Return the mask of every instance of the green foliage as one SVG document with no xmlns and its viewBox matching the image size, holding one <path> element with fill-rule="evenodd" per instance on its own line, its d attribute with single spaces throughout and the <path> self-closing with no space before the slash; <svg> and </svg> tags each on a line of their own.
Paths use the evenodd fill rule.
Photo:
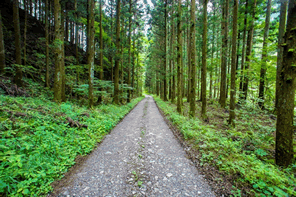
<svg viewBox="0 0 296 197">
<path fill-rule="evenodd" d="M 253 187 L 249 196 L 295 196 L 296 192 L 294 189 L 296 183 L 295 172 L 295 164 L 289 168 L 283 170 L 276 166 L 273 160 L 268 159 L 267 147 L 274 146 L 275 142 L 273 137 L 269 135 L 274 132 L 274 128 L 260 125 L 258 120 L 255 122 L 246 122 L 246 127 L 251 129 L 245 132 L 240 132 L 234 129 L 230 129 L 225 131 L 213 129 L 208 125 L 203 125 L 198 118 L 193 119 L 189 119 L 177 113 L 175 105 L 170 105 L 157 97 L 154 97 L 157 103 L 169 120 L 175 124 L 183 135 L 185 139 L 194 139 L 195 147 L 199 152 L 200 165 L 204 165 L 206 163 L 217 166 L 219 169 L 227 174 L 232 174 L 239 175 L 235 181 L 242 183 L 247 183 Z M 240 190 L 235 188 L 233 192 L 233 196 L 240 196 Z M 251 111 L 248 114 L 257 113 L 255 110 Z M 241 110 L 248 110 L 247 108 Z"/>
<path fill-rule="evenodd" d="M 0 95 L 0 120 L 1 122 L 0 127 L 1 133 L 0 146 L 1 150 L 0 155 L 0 194 L 7 194 L 10 196 L 43 196 L 51 190 L 50 184 L 55 180 L 61 178 L 64 173 L 75 163 L 74 160 L 77 155 L 83 155 L 88 154 L 117 123 L 141 98 L 136 99 L 124 106 L 108 105 L 101 105 L 91 111 L 84 107 L 79 107 L 69 102 L 59 105 L 41 97 L 36 98 L 11 97 Z M 67 116 L 82 124 L 88 125 L 88 128 L 82 128 L 70 127 L 66 120 Z"/>
</svg>

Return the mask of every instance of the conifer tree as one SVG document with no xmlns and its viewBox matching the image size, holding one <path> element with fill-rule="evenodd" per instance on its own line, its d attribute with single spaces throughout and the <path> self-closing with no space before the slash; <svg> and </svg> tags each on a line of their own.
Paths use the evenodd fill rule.
<svg viewBox="0 0 296 197">
<path fill-rule="evenodd" d="M 286 60 L 282 62 L 282 66 L 278 74 L 281 76 L 278 76 L 279 82 L 279 88 L 277 98 L 278 98 L 277 109 L 276 137 L 275 161 L 277 165 L 284 166 L 286 167 L 292 163 L 294 154 L 293 153 L 293 139 L 294 125 L 293 121 L 294 115 L 295 88 L 296 70 L 295 63 L 296 65 L 296 0 L 290 0 L 289 4 L 286 31 L 284 38 L 284 42 L 281 46 L 283 47 L 283 59 Z"/>
<path fill-rule="evenodd" d="M 19 13 L 19 4 L 18 0 L 13 0 L 13 19 L 14 23 L 15 41 L 15 50 L 16 64 L 17 64 L 16 68 L 16 72 L 14 80 L 16 85 L 21 87 L 23 85 L 22 82 L 22 70 L 20 66 L 22 64 L 21 55 L 21 37 L 20 32 Z"/>
</svg>

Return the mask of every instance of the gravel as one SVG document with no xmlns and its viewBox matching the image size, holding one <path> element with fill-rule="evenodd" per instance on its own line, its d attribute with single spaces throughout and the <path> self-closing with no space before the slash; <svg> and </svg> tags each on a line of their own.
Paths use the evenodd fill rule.
<svg viewBox="0 0 296 197">
<path fill-rule="evenodd" d="M 104 140 L 100 146 L 95 150 L 91 154 L 80 169 L 80 171 L 71 175 L 71 183 L 66 186 L 59 189 L 59 196 L 111 196 L 147 196 L 151 197 L 156 196 L 196 196 L 211 197 L 215 195 L 203 177 L 196 169 L 191 161 L 186 157 L 186 153 L 178 142 L 160 114 L 154 101 L 151 96 L 146 96 L 112 131 Z"/>
</svg>

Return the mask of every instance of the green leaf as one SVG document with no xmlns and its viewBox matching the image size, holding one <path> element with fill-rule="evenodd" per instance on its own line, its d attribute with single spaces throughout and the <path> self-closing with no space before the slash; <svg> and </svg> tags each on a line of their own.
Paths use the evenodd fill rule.
<svg viewBox="0 0 296 197">
<path fill-rule="evenodd" d="M 26 195 L 30 193 L 31 192 L 27 189 L 24 189 L 22 193 Z"/>
</svg>

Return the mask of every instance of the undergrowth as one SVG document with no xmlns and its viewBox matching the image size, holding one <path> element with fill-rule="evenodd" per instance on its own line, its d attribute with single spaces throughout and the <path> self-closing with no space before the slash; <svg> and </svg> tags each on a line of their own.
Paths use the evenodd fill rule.
<svg viewBox="0 0 296 197">
<path fill-rule="evenodd" d="M 67 102 L 60 105 L 50 101 L 41 96 L 36 98 L 28 97 L 12 97 L 0 95 L 0 189 L 0 195 L 19 196 L 41 196 L 46 194 L 52 189 L 50 185 L 53 181 L 59 179 L 75 162 L 76 155 L 85 155 L 91 152 L 102 139 L 142 98 L 137 98 L 127 105 L 119 106 L 110 104 L 98 106 L 92 110 Z M 72 120 L 88 126 L 87 128 L 81 127 L 70 127 L 66 119 L 71 118 Z"/>
<path fill-rule="evenodd" d="M 295 163 L 286 169 L 282 169 L 274 164 L 274 159 L 271 159 L 270 147 L 274 147 L 275 141 L 273 134 L 275 128 L 271 126 L 260 124 L 260 119 L 253 118 L 253 124 L 246 122 L 247 116 L 252 116 L 252 112 L 241 116 L 242 120 L 239 124 L 237 121 L 237 128 L 232 128 L 226 127 L 218 129 L 214 125 L 206 125 L 197 117 L 193 119 L 178 114 L 175 105 L 168 102 L 164 102 L 159 97 L 154 97 L 158 105 L 171 122 L 178 127 L 185 139 L 193 141 L 195 145 L 193 146 L 199 151 L 199 165 L 214 165 L 223 173 L 232 175 L 234 185 L 233 196 L 242 196 L 241 188 L 247 184 L 250 188 L 245 195 L 250 196 L 276 196 L 280 197 L 289 196 L 296 196 L 296 180 L 295 175 L 296 167 Z"/>
</svg>

